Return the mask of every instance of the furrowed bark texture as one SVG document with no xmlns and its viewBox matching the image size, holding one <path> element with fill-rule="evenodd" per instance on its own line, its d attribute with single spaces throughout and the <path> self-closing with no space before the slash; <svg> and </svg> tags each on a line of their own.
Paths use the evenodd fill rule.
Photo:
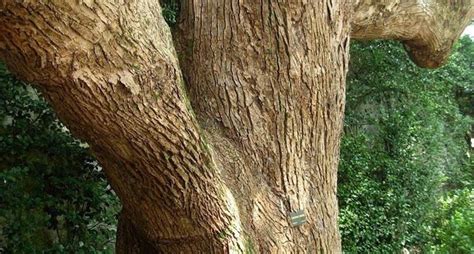
<svg viewBox="0 0 474 254">
<path fill-rule="evenodd" d="M 168 27 L 162 18 L 159 3 L 153 0 L 131 1 L 108 0 L 98 1 L 19 1 L 1 0 L 0 7 L 0 55 L 12 70 L 21 77 L 38 85 L 55 109 L 58 115 L 74 134 L 88 142 L 97 158 L 104 168 L 110 182 L 121 200 L 124 207 L 122 218 L 126 218 L 125 226 L 121 222 L 122 233 L 136 231 L 128 238 L 137 237 L 159 251 L 168 253 L 189 252 L 226 252 L 239 245 L 223 235 L 229 233 L 236 218 L 229 208 L 233 205 L 207 147 L 201 136 L 196 122 L 187 105 L 180 71 Z"/>
<path fill-rule="evenodd" d="M 355 39 L 373 40 L 374 39 L 393 39 L 402 41 L 411 59 L 418 65 L 423 67 L 434 68 L 441 66 L 447 59 L 453 45 L 459 37 L 467 25 L 471 22 L 474 17 L 474 0 L 441 0 L 437 1 L 433 0 L 384 0 L 380 1 L 362 0 L 354 0 L 354 14 L 352 22 L 352 28 L 351 37 Z"/>
<path fill-rule="evenodd" d="M 341 253 L 340 240 L 337 227 L 336 172 L 344 106 L 345 76 L 347 71 L 351 13 L 355 10 L 352 35 L 358 39 L 391 38 L 405 40 L 415 60 L 429 67 L 436 66 L 446 50 L 443 42 L 453 43 L 447 39 L 459 34 L 458 29 L 432 40 L 416 22 L 423 20 L 434 33 L 448 27 L 465 24 L 465 16 L 473 15 L 471 9 L 451 6 L 445 10 L 462 13 L 463 18 L 447 13 L 441 23 L 430 23 L 429 15 L 420 14 L 413 25 L 417 30 L 402 29 L 400 23 L 420 10 L 420 5 L 410 5 L 405 1 L 369 6 L 369 1 L 303 0 L 274 1 L 226 0 L 219 1 L 181 0 L 182 14 L 174 38 L 179 50 L 176 55 L 168 26 L 164 23 L 158 0 L 37 0 L 0 0 L 0 58 L 20 77 L 38 85 L 55 109 L 60 118 L 74 134 L 89 143 L 124 207 L 119 220 L 117 243 L 117 253 Z M 303 212 L 306 222 L 298 226 L 291 225 L 290 213 Z M 434 60 L 427 59 L 427 52 L 433 52 Z M 178 62 L 178 54 L 182 66 L 183 78 Z M 381 26 L 378 20 L 393 28 Z M 442 13 L 437 6 L 433 13 Z"/>
<path fill-rule="evenodd" d="M 340 253 L 340 241 L 337 226 L 336 173 L 344 104 L 344 87 L 348 58 L 350 4 L 340 1 L 194 1 L 182 1 L 181 20 L 175 38 L 192 105 L 214 151 L 224 179 L 237 200 L 241 220 L 247 237 L 258 253 Z M 303 209 L 308 222 L 296 228 L 290 225 L 289 214 Z"/>
</svg>

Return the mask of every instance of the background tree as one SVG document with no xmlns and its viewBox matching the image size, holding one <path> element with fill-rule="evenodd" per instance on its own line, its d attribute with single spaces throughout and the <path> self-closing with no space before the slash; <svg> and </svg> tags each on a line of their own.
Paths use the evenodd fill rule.
<svg viewBox="0 0 474 254">
<path fill-rule="evenodd" d="M 86 1 L 1 1 L 0 56 L 15 73 L 26 80 L 36 83 L 72 132 L 89 143 L 123 205 L 119 226 L 117 247 L 119 252 L 241 252 L 252 249 L 261 252 L 340 252 L 340 241 L 337 227 L 336 172 L 344 102 L 344 86 L 347 67 L 350 26 L 353 11 L 354 37 L 372 39 L 374 33 L 404 41 L 414 62 L 424 66 L 436 67 L 446 59 L 449 49 L 472 16 L 472 5 L 461 0 L 423 5 L 396 1 L 373 6 L 367 1 L 294 1 L 259 3 L 253 2 L 205 2 L 183 1 L 174 44 L 179 51 L 176 55 L 168 27 L 164 22 L 158 1 L 139 0 L 126 2 L 109 0 L 100 2 Z M 299 210 L 304 213 L 307 222 L 295 228 L 288 217 Z M 178 65 L 177 54 L 180 59 L 183 75 Z M 398 32 L 411 27 L 408 33 Z"/>
</svg>

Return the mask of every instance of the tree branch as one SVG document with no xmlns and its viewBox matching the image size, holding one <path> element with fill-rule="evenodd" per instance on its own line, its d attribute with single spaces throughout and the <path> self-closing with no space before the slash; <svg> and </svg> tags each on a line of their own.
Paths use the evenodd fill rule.
<svg viewBox="0 0 474 254">
<path fill-rule="evenodd" d="M 392 39 L 399 40 L 403 42 L 410 57 L 417 65 L 429 68 L 436 68 L 443 64 L 449 56 L 451 49 L 453 45 L 474 16 L 474 7 L 473 0 L 445 0 L 441 1 L 429 0 L 418 1 L 412 0 L 387 0 L 381 1 L 359 0 L 355 0 L 354 7 L 355 12 L 353 17 L 351 37 L 355 39 L 367 40 L 380 39 Z"/>
<path fill-rule="evenodd" d="M 234 218 L 227 208 L 229 199 L 214 162 L 188 104 L 178 63 L 168 27 L 162 17 L 159 1 L 149 0 L 122 1 L 116 0 L 90 1 L 65 1 L 61 0 L 41 1 L 22 1 L 0 0 L 0 58 L 20 77 L 37 85 L 52 104 L 59 117 L 73 133 L 89 143 L 98 160 L 103 166 L 111 184 L 121 200 L 128 217 L 141 234 L 157 245 L 164 239 L 171 241 L 176 238 L 190 237 L 225 245 L 225 238 L 220 243 L 216 235 L 227 229 Z"/>
</svg>

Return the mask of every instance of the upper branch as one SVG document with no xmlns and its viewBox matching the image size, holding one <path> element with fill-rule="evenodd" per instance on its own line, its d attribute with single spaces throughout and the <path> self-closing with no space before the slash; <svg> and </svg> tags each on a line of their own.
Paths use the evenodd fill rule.
<svg viewBox="0 0 474 254">
<path fill-rule="evenodd" d="M 438 67 L 443 64 L 448 57 L 453 45 L 474 16 L 474 7 L 473 0 L 387 0 L 380 1 L 362 0 L 355 0 L 351 37 L 355 39 L 371 40 L 374 39 L 392 39 L 399 40 L 403 42 L 410 57 L 416 64 L 423 67 L 434 68 Z"/>
</svg>

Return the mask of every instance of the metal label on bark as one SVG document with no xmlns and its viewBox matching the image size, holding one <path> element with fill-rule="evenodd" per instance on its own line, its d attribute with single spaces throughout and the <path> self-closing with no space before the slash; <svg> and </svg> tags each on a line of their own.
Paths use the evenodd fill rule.
<svg viewBox="0 0 474 254">
<path fill-rule="evenodd" d="M 306 222 L 306 218 L 303 210 L 299 210 L 297 211 L 292 213 L 291 212 L 289 216 L 290 218 L 291 224 L 293 227 L 302 225 L 303 224 Z"/>
</svg>

